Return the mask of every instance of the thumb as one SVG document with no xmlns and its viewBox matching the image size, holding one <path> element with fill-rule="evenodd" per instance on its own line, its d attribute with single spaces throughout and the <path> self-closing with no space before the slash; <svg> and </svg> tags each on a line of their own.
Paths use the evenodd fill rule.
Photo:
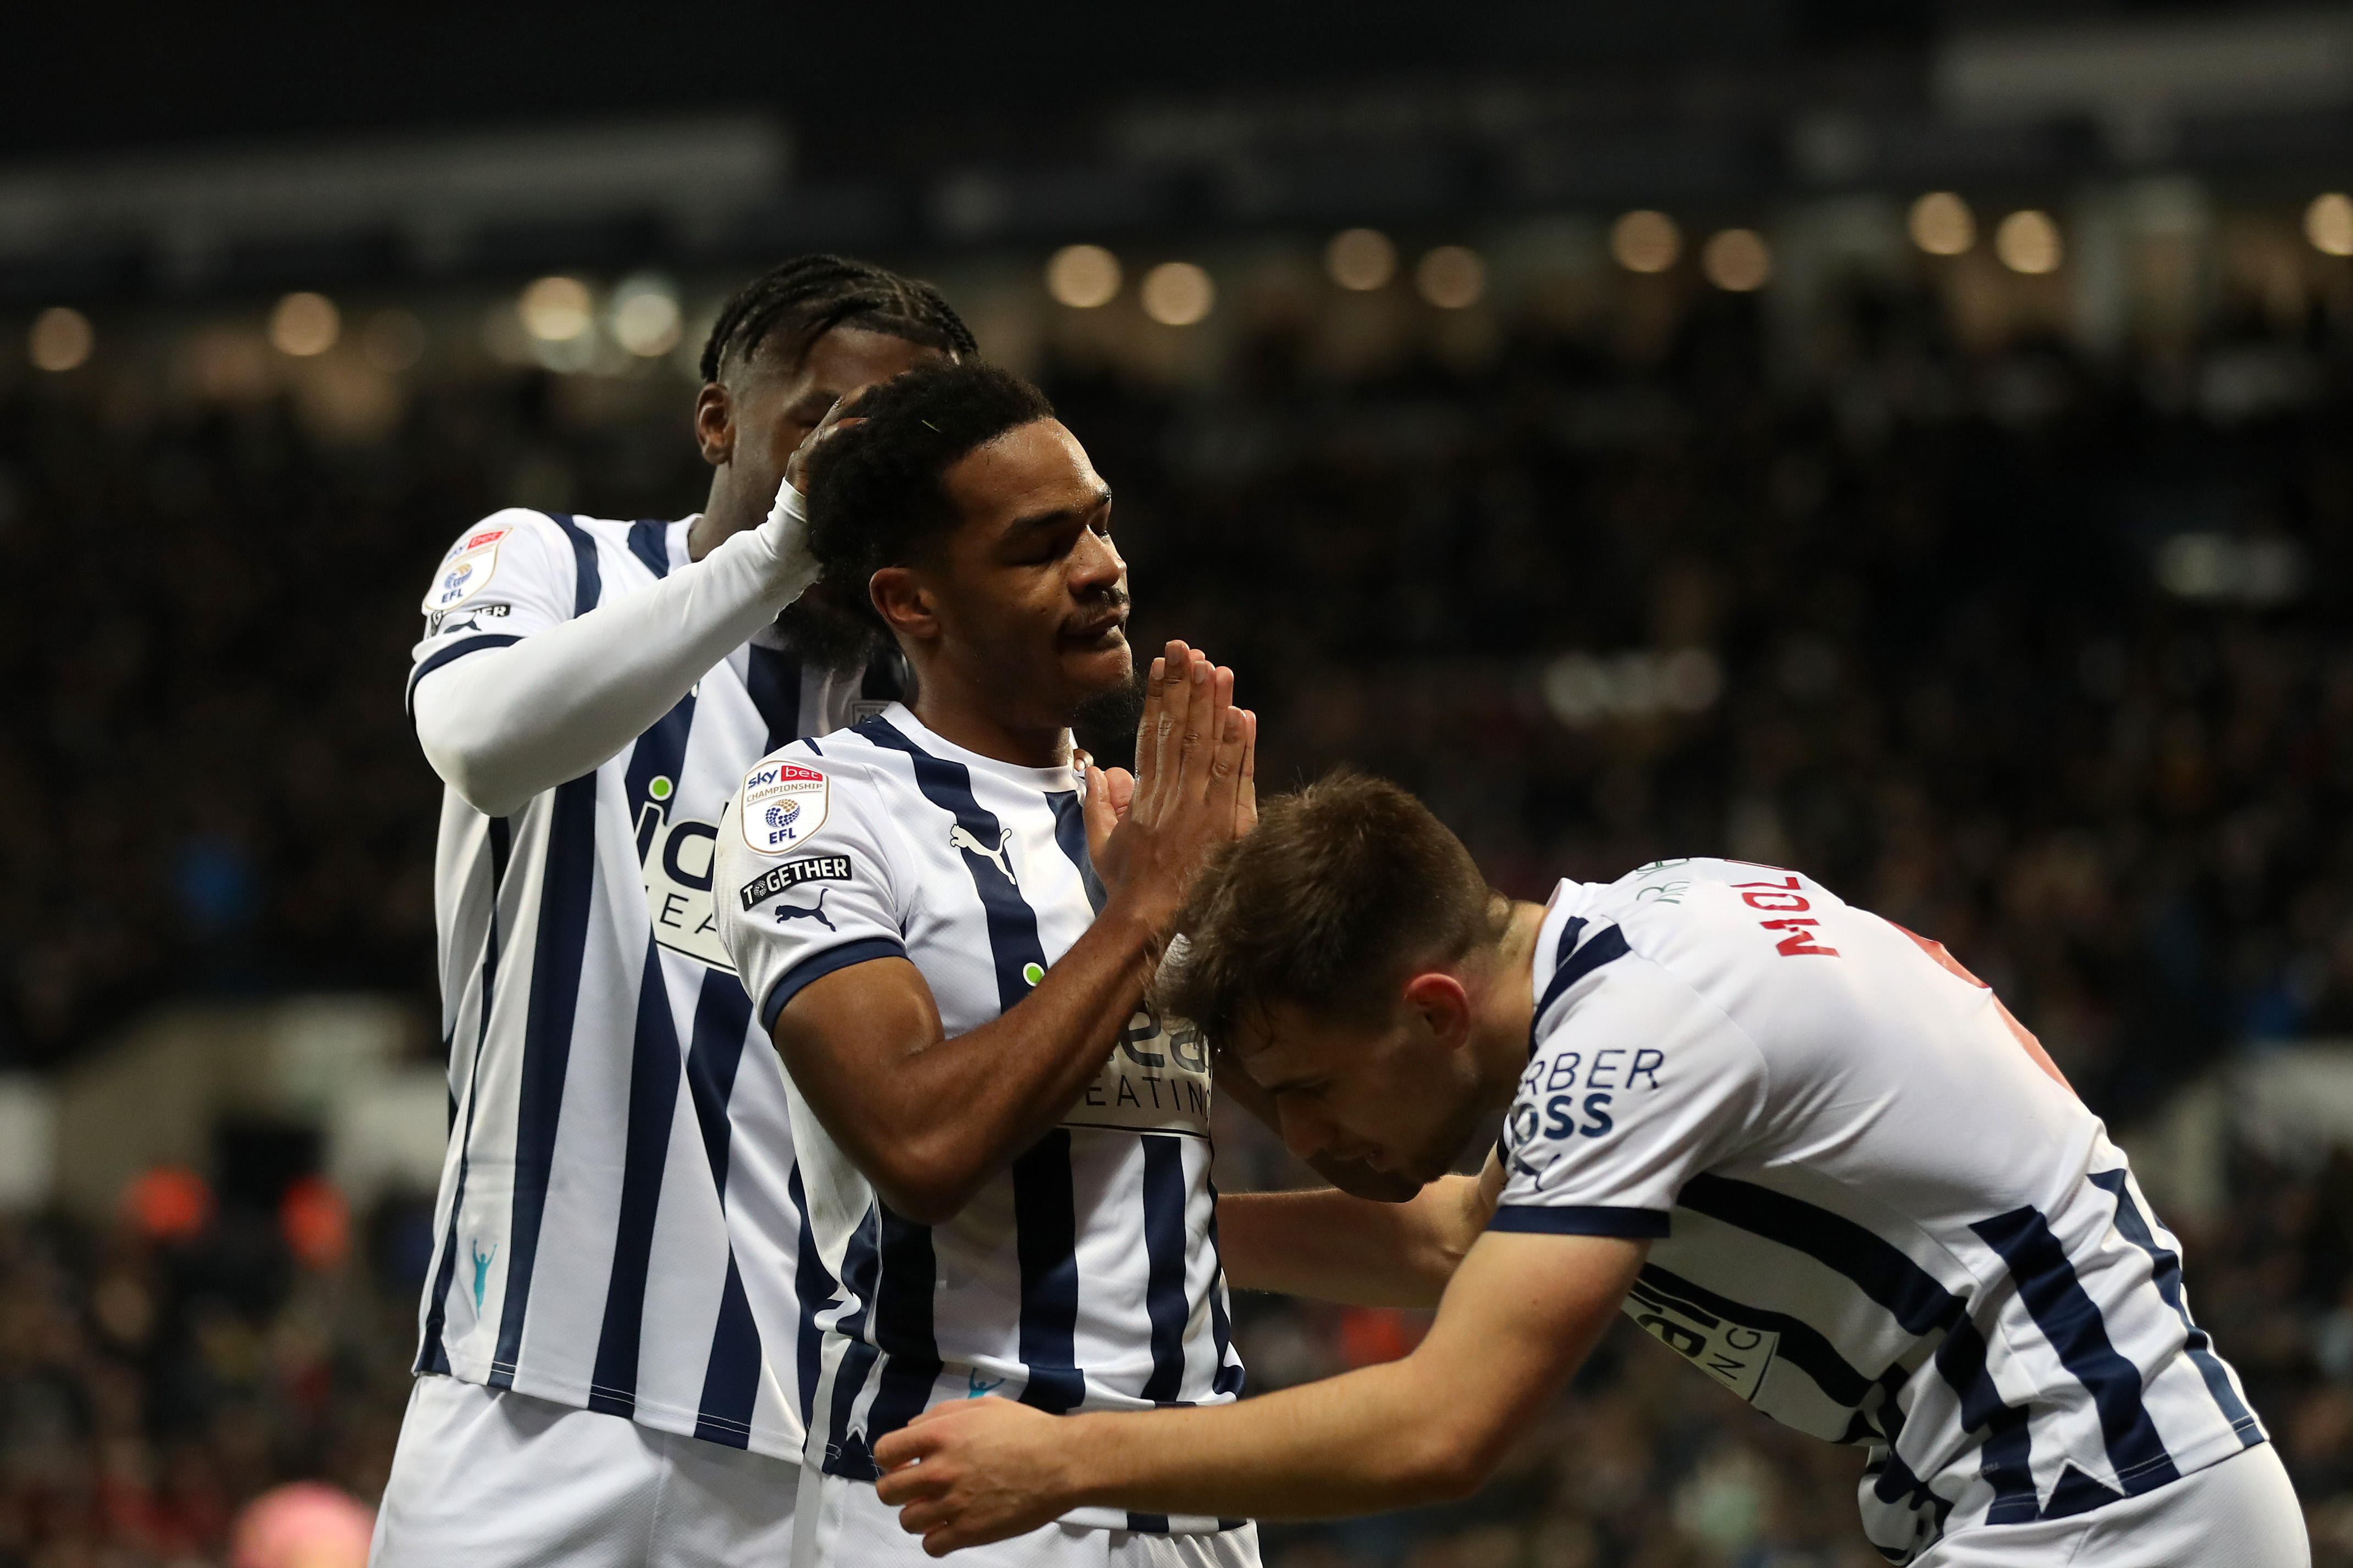
<svg viewBox="0 0 2353 1568">
<path fill-rule="evenodd" d="M 1116 826 L 1124 800 L 1116 800 L 1107 771 L 1094 764 L 1092 757 L 1082 752 L 1078 756 L 1084 768 L 1082 807 L 1091 857 L 1099 868 L 1103 859 L 1106 843 Z"/>
</svg>

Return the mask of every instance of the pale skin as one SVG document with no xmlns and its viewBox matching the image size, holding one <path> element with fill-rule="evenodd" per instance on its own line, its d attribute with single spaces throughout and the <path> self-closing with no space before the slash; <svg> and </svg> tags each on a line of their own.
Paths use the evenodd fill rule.
<svg viewBox="0 0 2353 1568">
<path fill-rule="evenodd" d="M 1055 1417 L 996 1398 L 938 1405 L 876 1444 L 880 1494 L 933 1556 L 1025 1533 L 1080 1506 L 1104 1505 L 1144 1511 L 1268 1519 L 1340 1517 L 1468 1496 L 1482 1486 L 1509 1446 L 1564 1386 L 1604 1332 L 1648 1255 L 1648 1240 L 1488 1232 L 1470 1247 L 1420 1346 L 1402 1360 L 1228 1406 Z M 1352 1150 L 1385 1166 L 1421 1169 L 1448 1146 L 1450 1111 L 1508 1104 L 1525 1062 L 1535 994 L 1530 955 L 1542 909 L 1514 904 L 1499 943 L 1407 980 L 1380 1026 L 1349 1030 L 1277 1004 L 1240 1031 L 1249 1074 L 1276 1100 L 1286 1142 L 1294 1151 Z M 2009 1026 L 2045 1073 L 2066 1083 L 2044 1050 L 2003 1008 Z M 1967 976 L 1937 945 L 1921 942 L 1939 962 Z"/>
</svg>

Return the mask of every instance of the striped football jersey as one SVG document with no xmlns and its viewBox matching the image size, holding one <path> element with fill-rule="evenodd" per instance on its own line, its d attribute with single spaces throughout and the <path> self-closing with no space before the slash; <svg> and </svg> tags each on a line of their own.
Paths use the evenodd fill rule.
<svg viewBox="0 0 2353 1568">
<path fill-rule="evenodd" d="M 823 1346 L 810 1426 L 809 1461 L 833 1475 L 872 1479 L 871 1444 L 935 1402 L 996 1393 L 1056 1413 L 1230 1402 L 1242 1385 L 1218 1255 L 1208 1137 L 1209 1064 L 1198 1030 L 1144 1013 L 1104 1047 L 1104 1066 L 1055 1130 L 1017 1157 L 951 1222 L 925 1226 L 892 1212 L 795 1092 L 792 1108 L 814 1250 L 839 1292 L 806 1319 Z M 897 706 L 845 731 L 782 748 L 750 771 L 720 830 L 718 920 L 766 1026 L 812 981 L 875 957 L 906 957 L 923 973 L 951 1038 L 990 1022 L 1020 1002 L 1087 928 L 1103 896 L 1089 859 L 1075 774 L 1008 764 L 952 745 Z M 1168 1518 L 1089 1508 L 1068 1516 L 1078 1526 L 1191 1533 L 1227 1527 L 1216 1519 Z"/>
<path fill-rule="evenodd" d="M 1503 1139 L 1507 1178 L 1493 1229 L 1655 1238 L 1624 1311 L 1706 1373 L 1785 1425 L 1870 1450 L 1860 1495 L 1866 1534 L 1890 1562 L 1908 1563 L 1941 1538 L 1974 1526 L 2068 1517 L 2157 1488 L 2267 1439 L 2235 1378 L 2192 1319 L 2181 1289 L 2179 1245 L 2157 1218 L 2100 1121 L 2057 1078 L 1987 988 L 1942 951 L 1791 872 L 1718 859 L 1655 862 L 1610 885 L 1560 884 L 1539 931 L 1531 1054 Z"/>
<path fill-rule="evenodd" d="M 748 764 L 785 741 L 850 721 L 861 695 L 860 679 L 806 667 L 769 629 L 727 657 L 661 720 L 602 765 L 494 819 L 445 791 L 436 868 L 436 902 L 451 1121 L 415 1367 L 797 1461 L 801 1453 L 815 1339 L 802 1340 L 801 1213 L 783 1077 L 712 921 L 712 857 L 722 807 Z M 628 522 L 507 510 L 460 536 L 436 573 L 409 688 L 451 662 L 509 645 L 652 584 L 687 563 L 687 521 Z"/>
</svg>

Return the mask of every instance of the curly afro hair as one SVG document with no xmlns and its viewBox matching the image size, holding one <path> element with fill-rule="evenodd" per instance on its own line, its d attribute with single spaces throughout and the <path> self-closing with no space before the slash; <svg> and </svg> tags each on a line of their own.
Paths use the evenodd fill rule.
<svg viewBox="0 0 2353 1568">
<path fill-rule="evenodd" d="M 828 438 L 810 458 L 807 478 L 810 543 L 831 596 L 844 606 L 860 606 L 877 623 L 867 584 L 878 570 L 914 563 L 925 543 L 955 527 L 959 517 L 940 486 L 943 474 L 963 457 L 1010 430 L 1055 416 L 1053 407 L 1042 391 L 1008 371 L 976 361 L 922 364 L 869 390 L 854 406 L 858 421 Z"/>
</svg>

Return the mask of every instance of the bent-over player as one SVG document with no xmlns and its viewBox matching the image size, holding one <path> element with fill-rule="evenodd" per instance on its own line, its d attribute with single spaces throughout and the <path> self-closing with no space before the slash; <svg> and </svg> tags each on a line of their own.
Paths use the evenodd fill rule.
<svg viewBox="0 0 2353 1568">
<path fill-rule="evenodd" d="M 2261 1425 L 2183 1299 L 2179 1245 L 2154 1215 L 2119 1152 L 2031 1037 L 1946 952 L 1783 869 L 1714 859 L 1658 861 L 1607 886 L 1563 882 L 1546 905 L 1511 902 L 1487 889 L 1463 847 L 1413 798 L 1390 784 L 1344 776 L 1271 805 L 1261 826 L 1206 874 L 1195 897 L 1187 965 L 1167 1000 L 1238 1049 L 1295 1151 L 1353 1153 L 1427 1176 L 1444 1169 L 1486 1109 L 1508 1107 L 1493 1220 L 1455 1274 L 1428 1338 L 1406 1359 L 1224 1409 L 1050 1419 L 997 1400 L 941 1407 L 877 1445 L 881 1495 L 934 1554 L 1012 1533 L 1078 1506 L 1328 1518 L 1470 1493 L 1583 1360 L 1617 1309 L 1764 1412 L 1805 1432 L 1870 1449 L 1860 1500 L 1869 1540 L 1896 1563 L 2299 1567 L 2309 1556 L 2296 1500 Z"/>
<path fill-rule="evenodd" d="M 750 762 L 781 742 L 854 718 L 870 640 L 793 602 L 817 573 L 786 478 L 788 461 L 842 395 L 921 362 L 971 353 L 972 338 L 935 290 L 862 263 L 818 255 L 784 263 L 731 300 L 704 347 L 694 434 L 713 475 L 704 511 L 682 521 L 619 521 L 511 509 L 461 534 L 434 574 L 409 689 L 420 746 L 447 784 L 435 881 L 452 1121 L 412 1395 L 381 1510 L 374 1560 L 379 1568 L 776 1562 L 788 1551 L 810 1352 L 800 1335 L 800 1215 L 782 1079 L 711 919 L 712 856 L 720 808 Z"/>
</svg>

